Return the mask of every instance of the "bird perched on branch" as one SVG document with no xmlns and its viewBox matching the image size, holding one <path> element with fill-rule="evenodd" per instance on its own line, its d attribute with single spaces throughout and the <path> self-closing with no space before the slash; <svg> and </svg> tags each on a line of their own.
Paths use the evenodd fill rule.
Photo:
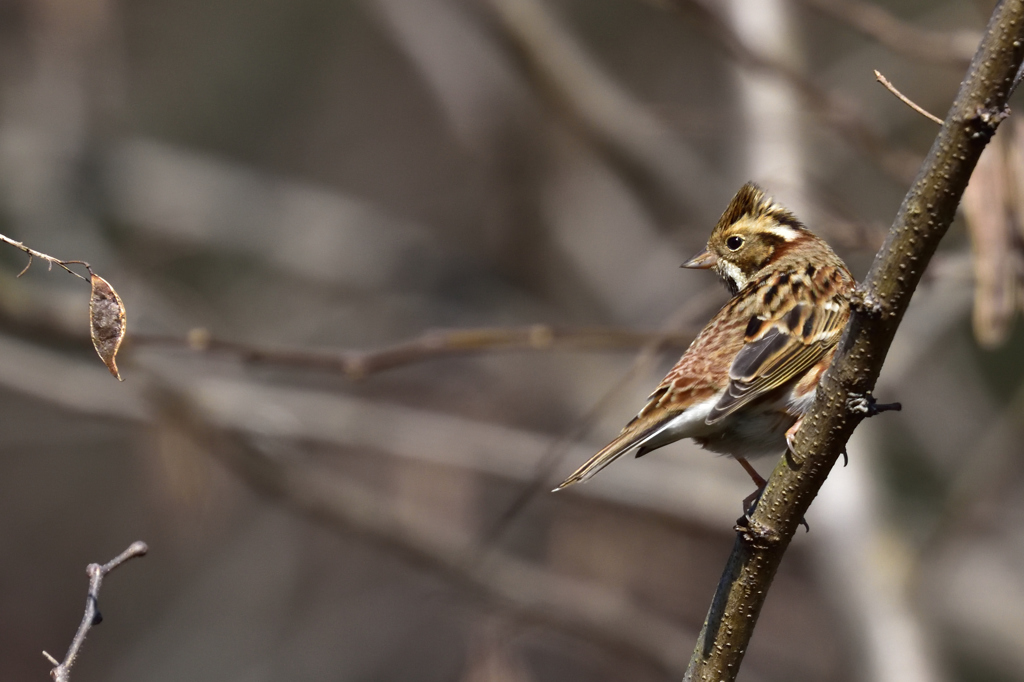
<svg viewBox="0 0 1024 682">
<path fill-rule="evenodd" d="M 813 401 L 818 382 L 829 365 L 850 312 L 849 297 L 856 284 L 846 266 L 825 241 L 811 233 L 792 213 L 772 200 L 757 186 L 748 182 L 735 195 L 710 236 L 706 250 L 683 265 L 687 268 L 715 270 L 734 297 L 716 314 L 650 396 L 646 405 L 613 441 L 567 478 L 556 490 L 584 481 L 634 447 L 638 457 L 683 438 L 691 438 L 707 450 L 733 456 L 761 490 L 766 482 L 748 462 L 748 458 L 784 452 Z"/>
</svg>

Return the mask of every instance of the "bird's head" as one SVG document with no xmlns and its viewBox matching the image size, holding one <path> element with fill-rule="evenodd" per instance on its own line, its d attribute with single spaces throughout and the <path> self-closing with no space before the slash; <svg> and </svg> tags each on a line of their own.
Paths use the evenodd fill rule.
<svg viewBox="0 0 1024 682">
<path fill-rule="evenodd" d="M 775 202 L 753 183 L 746 183 L 734 196 L 712 233 L 705 250 L 687 262 L 681 267 L 716 270 L 733 296 L 763 272 L 777 268 L 785 257 L 795 255 L 807 250 L 814 251 L 822 246 L 831 254 L 831 249 L 811 232 L 788 210 Z"/>
</svg>

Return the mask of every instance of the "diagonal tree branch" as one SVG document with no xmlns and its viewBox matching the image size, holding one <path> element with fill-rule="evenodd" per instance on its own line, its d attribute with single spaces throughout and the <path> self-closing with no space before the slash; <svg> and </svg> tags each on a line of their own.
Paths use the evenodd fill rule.
<svg viewBox="0 0 1024 682">
<path fill-rule="evenodd" d="M 854 298 L 854 311 L 833 363 L 823 379 L 814 404 L 795 440 L 795 451 L 779 461 L 753 514 L 740 522 L 736 541 L 691 659 L 685 680 L 735 680 L 773 577 L 794 532 L 856 426 L 871 413 L 871 394 L 890 346 L 915 289 L 929 261 L 953 219 L 958 204 L 980 154 L 1007 113 L 1007 101 L 1024 54 L 1024 1 L 1006 0 L 997 5 L 980 46 L 944 124 L 903 203 L 884 244 Z"/>
</svg>

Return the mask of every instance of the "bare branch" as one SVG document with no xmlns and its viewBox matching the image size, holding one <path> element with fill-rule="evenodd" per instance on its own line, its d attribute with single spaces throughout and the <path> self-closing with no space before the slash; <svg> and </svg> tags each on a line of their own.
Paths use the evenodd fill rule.
<svg viewBox="0 0 1024 682">
<path fill-rule="evenodd" d="M 59 662 L 44 650 L 43 655 L 55 665 L 50 674 L 55 682 L 68 682 L 72 668 L 85 639 L 92 627 L 102 622 L 102 617 L 98 609 L 98 599 L 103 580 L 107 574 L 132 558 L 143 556 L 148 552 L 148 546 L 143 541 L 135 541 L 125 551 L 104 565 L 88 564 L 86 571 L 90 579 L 84 616 L 63 661 Z"/>
<path fill-rule="evenodd" d="M 851 403 L 870 396 L 898 327 L 928 263 L 954 217 L 957 205 L 983 149 L 1007 114 L 1006 103 L 1015 77 L 1024 57 L 1024 2 L 1012 1 L 999 3 L 946 121 L 914 183 L 905 198 L 887 239 L 853 300 L 854 310 L 832 365 L 820 383 L 814 404 L 795 438 L 795 451 L 782 458 L 773 472 L 753 513 L 737 526 L 737 539 L 692 656 L 685 680 L 733 680 L 737 674 L 774 575 L 798 525 L 855 428 L 865 416 L 850 409 Z"/>
<path fill-rule="evenodd" d="M 88 272 L 92 275 L 92 270 L 88 263 L 77 260 L 64 261 L 35 250 L 28 247 L 22 243 L 0 234 L 0 241 L 15 247 L 29 255 L 29 261 L 23 269 L 17 276 L 20 277 L 27 272 L 32 263 L 33 257 L 38 258 L 47 262 L 51 265 L 57 265 L 69 273 L 85 281 L 89 281 L 89 279 L 67 267 L 72 264 L 79 264 L 85 267 Z"/>
<path fill-rule="evenodd" d="M 192 330 L 187 337 L 141 334 L 131 336 L 131 344 L 139 346 L 166 346 L 184 348 L 201 353 L 220 353 L 235 356 L 245 363 L 337 372 L 355 381 L 375 373 L 429 360 L 489 352 L 566 350 L 585 351 L 603 351 L 637 349 L 654 343 L 660 348 L 684 348 L 693 340 L 694 332 L 645 332 L 614 328 L 559 329 L 546 325 L 539 324 L 522 327 L 499 327 L 432 331 L 410 340 L 377 350 L 369 351 L 346 350 L 330 351 L 287 349 L 273 349 L 213 338 L 205 329 Z"/>
<path fill-rule="evenodd" d="M 907 97 L 901 92 L 883 75 L 878 70 L 874 70 L 875 79 L 905 104 L 918 113 L 941 126 L 944 123 L 941 119 L 922 108 Z"/>
<path fill-rule="evenodd" d="M 970 61 L 981 39 L 980 32 L 965 30 L 945 32 L 925 29 L 903 21 L 876 4 L 859 0 L 799 0 L 805 4 L 833 17 L 866 35 L 893 51 L 916 59 L 965 67 Z"/>
<path fill-rule="evenodd" d="M 660 350 L 684 349 L 697 333 L 691 328 L 674 331 L 646 331 L 617 327 L 565 328 L 542 324 L 512 327 L 491 327 L 433 330 L 393 345 L 371 350 L 347 349 L 309 349 L 293 347 L 268 347 L 216 338 L 203 328 L 194 328 L 185 335 L 134 333 L 124 339 L 123 349 L 152 348 L 183 349 L 199 354 L 228 356 L 251 365 L 335 372 L 355 381 L 380 372 L 431 360 L 497 352 L 612 352 L 638 350 L 656 343 Z M 87 335 L 80 333 L 77 326 L 45 312 L 43 303 L 27 306 L 0 296 L 0 322 L 5 328 L 17 330 L 18 334 L 44 338 L 55 343 L 87 343 Z M 703 295 L 691 300 L 704 301 Z"/>
</svg>

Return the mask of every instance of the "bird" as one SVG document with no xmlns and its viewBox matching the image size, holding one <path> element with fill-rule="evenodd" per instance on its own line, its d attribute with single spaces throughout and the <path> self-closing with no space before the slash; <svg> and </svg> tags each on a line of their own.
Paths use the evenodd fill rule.
<svg viewBox="0 0 1024 682">
<path fill-rule="evenodd" d="M 634 447 L 638 457 L 681 439 L 691 438 L 705 449 L 735 458 L 758 488 L 744 503 L 744 511 L 767 483 L 747 460 L 757 457 L 785 452 L 812 402 L 819 382 L 830 363 L 850 314 L 850 297 L 857 284 L 845 264 L 832 248 L 756 184 L 747 182 L 736 193 L 712 231 L 705 250 L 683 264 L 684 268 L 714 270 L 733 296 L 708 323 L 653 392 L 641 410 L 612 441 L 565 479 L 556 491 L 587 480 Z"/>
</svg>

